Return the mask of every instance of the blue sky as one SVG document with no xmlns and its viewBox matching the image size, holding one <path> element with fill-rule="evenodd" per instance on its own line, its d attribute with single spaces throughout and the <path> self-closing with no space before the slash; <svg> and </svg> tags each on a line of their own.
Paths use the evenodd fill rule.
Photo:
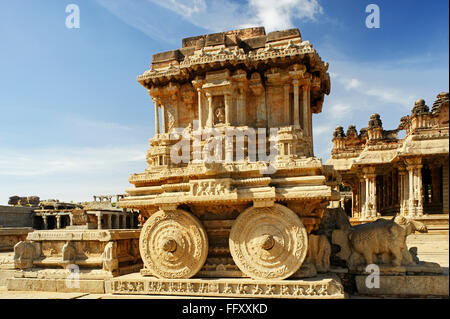
<svg viewBox="0 0 450 319">
<path fill-rule="evenodd" d="M 153 105 L 145 89 L 137 83 L 136 76 L 143 73 L 149 66 L 152 54 L 180 47 L 183 37 L 222 31 L 248 26 L 266 26 L 266 32 L 294 27 L 300 28 L 303 40 L 310 40 L 324 61 L 330 62 L 331 94 L 325 97 L 323 112 L 313 118 L 315 154 L 325 160 L 330 157 L 332 131 L 338 125 L 346 127 L 352 123 L 359 129 L 366 126 L 370 115 L 375 112 L 381 115 L 385 129 L 397 128 L 400 117 L 409 113 L 416 99 L 423 97 L 430 107 L 437 94 L 449 89 L 449 2 L 445 0 L 422 1 L 416 0 L 263 0 L 236 1 L 232 0 L 70 0 L 0 0 L 0 204 L 5 204 L 11 195 L 37 195 L 44 199 L 51 198 L 78 201 L 90 200 L 92 195 L 122 193 L 129 187 L 128 178 L 131 173 L 143 171 L 146 167 L 145 158 L 149 139 L 154 133 Z M 380 29 L 369 29 L 365 27 L 366 7 L 371 2 L 380 7 Z M 80 29 L 68 29 L 65 25 L 66 16 L 65 7 L 71 3 L 78 5 L 80 12 Z"/>
</svg>

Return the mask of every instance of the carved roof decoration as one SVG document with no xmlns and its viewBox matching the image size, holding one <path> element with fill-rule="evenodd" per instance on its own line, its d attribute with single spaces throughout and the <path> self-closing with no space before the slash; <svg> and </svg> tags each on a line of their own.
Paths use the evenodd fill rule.
<svg viewBox="0 0 450 319">
<path fill-rule="evenodd" d="M 234 72 L 243 69 L 247 71 L 248 76 L 256 71 L 263 75 L 265 71 L 277 65 L 292 65 L 293 61 L 306 66 L 308 75 L 312 77 L 312 85 L 321 95 L 330 93 L 330 78 L 328 72 L 328 63 L 323 62 L 309 41 L 303 41 L 299 29 L 293 29 L 271 32 L 266 35 L 264 27 L 257 27 L 191 37 L 182 39 L 182 48 L 165 52 L 158 53 L 153 55 L 150 69 L 137 77 L 138 82 L 148 89 L 165 85 L 170 82 L 182 83 L 193 80 L 199 75 L 201 76 L 207 72 L 226 68 Z"/>
<path fill-rule="evenodd" d="M 360 130 L 358 137 L 355 128 L 352 124 L 345 135 L 342 126 L 338 126 L 333 133 L 333 142 L 334 146 L 331 153 L 331 159 L 326 162 L 335 166 L 339 170 L 348 170 L 358 165 L 396 162 L 401 157 L 424 155 L 448 154 L 449 122 L 448 118 L 449 108 L 449 92 L 442 92 L 437 95 L 431 112 L 423 99 L 419 99 L 415 102 L 410 115 L 403 116 L 397 129 L 391 130 L 383 130 L 379 114 L 372 114 L 370 118 L 368 128 Z M 406 137 L 400 140 L 397 133 L 402 130 L 406 131 Z"/>
</svg>

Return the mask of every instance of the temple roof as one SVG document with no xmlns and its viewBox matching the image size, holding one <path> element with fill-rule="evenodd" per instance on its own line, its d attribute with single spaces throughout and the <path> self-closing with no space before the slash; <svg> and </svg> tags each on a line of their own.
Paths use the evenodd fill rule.
<svg viewBox="0 0 450 319">
<path fill-rule="evenodd" d="M 182 39 L 182 48 L 154 54 L 150 68 L 137 78 L 139 83 L 149 89 L 153 87 L 165 85 L 170 82 L 181 83 L 194 80 L 197 75 L 203 76 L 205 72 L 218 70 L 226 68 L 232 70 L 241 69 L 252 72 L 256 71 L 263 72 L 268 69 L 275 66 L 291 65 L 297 63 L 305 65 L 308 72 L 315 75 L 320 81 L 321 91 L 325 94 L 329 94 L 330 88 L 330 81 L 328 71 L 328 63 L 323 62 L 309 41 L 303 41 L 299 29 L 291 29 L 271 32 L 266 35 L 264 27 L 256 27 L 190 37 Z"/>
</svg>

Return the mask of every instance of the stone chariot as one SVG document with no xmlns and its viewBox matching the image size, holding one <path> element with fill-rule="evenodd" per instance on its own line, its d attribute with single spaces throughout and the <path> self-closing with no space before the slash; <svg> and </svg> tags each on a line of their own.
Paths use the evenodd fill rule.
<svg viewBox="0 0 450 319">
<path fill-rule="evenodd" d="M 156 134 L 150 141 L 151 146 L 147 154 L 148 168 L 142 173 L 130 175 L 129 182 L 135 186 L 127 191 L 128 195 L 119 202 L 120 207 L 140 209 L 141 232 L 139 247 L 144 266 L 140 274 L 163 279 L 186 279 L 195 277 L 242 278 L 280 280 L 296 277 L 308 254 L 308 237 L 318 226 L 326 207 L 335 194 L 333 190 L 338 183 L 334 170 L 313 156 L 312 113 L 321 113 L 325 93 L 329 95 L 330 83 L 327 63 L 323 62 L 310 43 L 302 40 L 298 29 L 273 32 L 266 35 L 264 28 L 250 28 L 182 39 L 182 48 L 153 55 L 151 68 L 138 77 L 139 83 L 147 89 L 154 103 Z"/>
</svg>

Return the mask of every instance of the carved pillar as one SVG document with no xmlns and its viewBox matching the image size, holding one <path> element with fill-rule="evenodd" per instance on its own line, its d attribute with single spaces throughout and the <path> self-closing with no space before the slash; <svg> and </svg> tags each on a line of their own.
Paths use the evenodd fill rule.
<svg viewBox="0 0 450 319">
<path fill-rule="evenodd" d="M 406 171 L 404 166 L 399 166 L 398 170 L 399 182 L 399 189 L 398 193 L 399 195 L 400 211 L 400 215 L 406 216 L 408 211 L 408 200 L 407 202 L 408 194 L 408 184 Z"/>
<path fill-rule="evenodd" d="M 202 92 L 201 88 L 197 88 L 198 98 L 198 121 L 199 129 L 203 128 L 202 127 Z"/>
<path fill-rule="evenodd" d="M 366 193 L 365 218 L 375 218 L 377 215 L 377 207 L 376 202 L 377 204 L 376 189 L 376 180 L 375 167 L 368 167 L 363 169 L 366 189 Z"/>
<path fill-rule="evenodd" d="M 244 88 L 238 88 L 237 91 L 238 91 L 237 100 L 237 117 L 238 125 L 242 125 L 240 126 L 246 125 L 246 118 L 245 99 L 245 93 Z"/>
<path fill-rule="evenodd" d="M 56 215 L 56 227 L 57 229 L 61 228 L 61 215 Z"/>
<path fill-rule="evenodd" d="M 156 134 L 160 134 L 159 114 L 159 109 L 158 100 L 157 98 L 154 98 L 152 99 L 155 107 L 155 124 Z"/>
<path fill-rule="evenodd" d="M 70 222 L 70 226 L 73 226 L 73 214 L 71 213 L 69 214 Z"/>
<path fill-rule="evenodd" d="M 260 88 L 256 94 L 257 94 L 256 99 L 257 97 L 257 126 L 259 127 L 263 127 L 266 125 L 267 121 L 267 115 L 265 101 L 265 91 L 263 86 L 261 84 Z"/>
<path fill-rule="evenodd" d="M 290 86 L 289 84 L 285 84 L 284 87 L 284 117 L 285 121 L 287 121 L 286 125 L 290 125 L 291 124 L 290 113 L 290 101 L 289 94 Z"/>
<path fill-rule="evenodd" d="M 46 231 L 48 228 L 48 222 L 47 217 L 46 215 L 42 215 L 43 222 L 43 226 Z"/>
<path fill-rule="evenodd" d="M 161 130 L 162 128 L 162 133 L 166 133 L 166 117 L 165 106 L 162 102 L 160 105 L 161 105 L 161 111 L 162 115 L 161 117 L 162 121 L 162 125 Z"/>
<path fill-rule="evenodd" d="M 133 214 L 129 214 L 130 222 L 130 228 L 133 229 L 134 227 L 134 214 L 132 213 Z"/>
<path fill-rule="evenodd" d="M 442 167 L 442 174 L 443 192 L 442 196 L 443 200 L 443 213 L 445 214 L 449 214 L 449 165 L 448 158 L 447 160 Z"/>
<path fill-rule="evenodd" d="M 302 95 L 303 99 L 302 103 L 303 115 L 303 129 L 306 136 L 311 136 L 310 131 L 310 103 L 309 99 L 310 89 L 309 85 L 303 85 L 302 88 L 303 90 Z"/>
<path fill-rule="evenodd" d="M 359 215 L 360 218 L 366 218 L 366 192 L 365 181 L 363 177 L 361 175 L 359 182 L 359 192 L 360 196 L 359 209 L 360 214 Z"/>
<path fill-rule="evenodd" d="M 294 111 L 293 109 L 294 117 L 294 126 L 296 127 L 300 127 L 299 110 L 299 80 L 296 79 L 292 81 L 293 86 L 294 98 Z"/>
<path fill-rule="evenodd" d="M 111 214 L 107 214 L 106 217 L 106 223 L 105 228 L 110 229 L 112 228 L 111 221 L 112 223 L 111 218 Z"/>
<path fill-rule="evenodd" d="M 413 216 L 419 216 L 423 215 L 423 204 L 422 197 L 423 199 L 422 186 L 422 180 L 421 169 L 422 167 L 421 162 L 421 158 L 412 158 L 406 160 L 408 173 L 409 187 L 409 208 L 408 215 Z"/>
<path fill-rule="evenodd" d="M 245 97 L 244 90 L 242 87 L 238 87 L 240 88 L 237 88 L 237 97 L 236 104 L 237 104 L 236 108 L 237 114 L 237 124 L 241 126 L 246 125 L 246 118 L 245 101 Z"/>
<path fill-rule="evenodd" d="M 213 127 L 213 111 L 212 100 L 213 98 L 211 94 L 210 93 L 206 93 L 206 95 L 208 103 L 208 115 L 206 123 L 206 127 L 210 128 Z"/>
<path fill-rule="evenodd" d="M 113 227 L 114 229 L 118 229 L 119 227 L 119 220 L 120 216 L 115 214 L 114 217 L 114 223 Z"/>
<path fill-rule="evenodd" d="M 229 126 L 231 122 L 230 117 L 230 110 L 231 96 L 229 94 L 225 94 L 224 96 L 225 112 L 225 125 Z"/>
<path fill-rule="evenodd" d="M 102 222 L 102 213 L 98 213 L 97 215 L 98 225 L 98 229 L 103 229 Z"/>
</svg>

